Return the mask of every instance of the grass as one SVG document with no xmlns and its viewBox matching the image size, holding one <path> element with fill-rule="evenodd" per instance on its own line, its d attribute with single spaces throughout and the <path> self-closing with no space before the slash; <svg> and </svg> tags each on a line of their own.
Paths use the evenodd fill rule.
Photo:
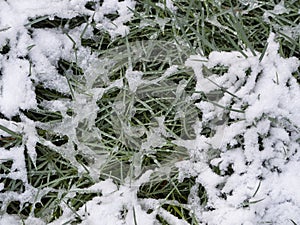
<svg viewBox="0 0 300 225">
<path fill-rule="evenodd" d="M 78 46 L 89 48 L 101 58 L 111 58 L 117 62 L 109 68 L 108 80 L 112 82 L 125 77 L 125 72 L 128 67 L 144 72 L 144 77 L 150 80 L 159 79 L 171 65 L 180 64 L 179 69 L 175 74 L 153 84 L 145 85 L 134 94 L 129 93 L 128 83 L 124 88 L 111 88 L 96 102 L 99 109 L 96 116 L 94 127 L 101 134 L 101 138 L 86 136 L 90 131 L 87 125 L 83 123 L 77 130 L 81 142 L 92 149 L 96 154 L 108 156 L 100 169 L 98 180 L 113 178 L 116 184 L 121 185 L 133 166 L 144 169 L 150 168 L 171 167 L 170 172 L 164 180 L 158 175 L 154 175 L 149 182 L 139 188 L 138 197 L 178 201 L 178 205 L 162 204 L 161 207 L 175 216 L 192 224 L 198 224 L 198 222 L 185 206 L 191 189 L 195 184 L 194 178 L 177 181 L 178 173 L 172 160 L 179 161 L 189 157 L 187 152 L 172 142 L 175 138 L 193 139 L 195 134 L 191 126 L 197 119 L 201 119 L 201 112 L 196 109 L 187 97 L 194 93 L 195 79 L 191 71 L 183 65 L 185 60 L 190 54 L 200 54 L 207 57 L 212 51 L 238 51 L 246 57 L 245 51 L 249 48 L 253 55 L 265 51 L 267 38 L 271 30 L 275 32 L 280 45 L 280 54 L 284 57 L 300 57 L 300 35 L 288 36 L 284 29 L 295 30 L 300 21 L 298 11 L 300 7 L 299 2 L 284 1 L 290 13 L 278 15 L 272 14 L 267 21 L 263 19 L 264 11 L 273 9 L 277 1 L 260 2 L 256 7 L 242 5 L 237 1 L 224 0 L 222 5 L 212 0 L 205 1 L 195 0 L 175 0 L 174 4 L 177 8 L 177 13 L 159 8 L 153 0 L 137 1 L 133 19 L 126 24 L 130 27 L 130 33 L 125 37 L 110 38 L 109 34 L 97 29 L 93 21 L 87 24 L 93 29 L 93 38 L 89 39 L 81 38 L 81 43 L 74 43 L 74 49 Z M 99 193 L 78 193 L 72 198 L 66 197 L 72 188 L 84 188 L 93 185 L 96 181 L 88 171 L 79 174 L 78 166 L 87 167 L 94 164 L 92 159 L 74 144 L 74 158 L 65 156 L 58 150 L 53 149 L 56 145 L 57 149 L 69 142 L 68 135 L 52 130 L 50 125 L 35 128 L 41 140 L 52 142 L 52 148 L 41 142 L 36 145 L 37 158 L 34 164 L 25 149 L 28 184 L 41 191 L 36 197 L 36 202 L 25 204 L 15 201 L 0 203 L 6 205 L 1 209 L 10 214 L 17 214 L 24 219 L 32 214 L 49 222 L 58 218 L 64 213 L 60 203 L 65 202 L 74 212 Z M 71 62 L 65 59 L 57 59 L 57 72 L 67 77 L 70 88 L 69 94 L 47 88 L 41 83 L 34 85 L 39 108 L 20 112 L 26 117 L 41 124 L 60 123 L 64 117 L 61 113 L 44 108 L 41 103 L 45 100 L 49 101 L 58 100 L 75 101 L 75 93 L 81 93 L 86 82 L 81 78 L 85 72 L 80 66 L 80 62 Z M 30 19 L 27 30 L 40 29 L 63 29 L 68 25 L 71 30 L 88 21 L 85 16 L 68 19 L 55 17 L 50 20 L 48 16 Z M 132 162 L 143 142 L 147 141 L 147 132 L 158 132 L 159 124 L 158 117 L 165 117 L 164 125 L 168 135 L 164 136 L 162 145 L 153 146 L 141 155 L 141 162 L 134 166 Z M 7 149 L 22 144 L 22 135 L 0 125 L 0 129 L 10 136 L 0 138 L 1 147 Z M 3 192 L 10 191 L 23 193 L 24 189 L 22 181 L 5 178 L 1 178 L 4 188 Z M 11 173 L 11 161 L 7 160 L 0 163 L 0 174 Z M 204 187 L 199 187 L 198 196 L 204 206 L 207 198 Z M 185 80 L 184 94 L 176 97 L 176 87 Z M 177 119 L 177 113 L 184 108 L 185 115 L 190 114 L 187 121 Z M 221 74 L 225 72 L 227 68 L 215 68 L 216 70 L 207 72 Z M 10 50 L 9 42 L 0 51 L 4 56 Z M 168 21 L 163 27 L 157 22 L 156 17 Z M 77 112 L 69 108 L 66 115 L 75 116 Z M 126 133 L 126 128 L 137 128 L 134 134 Z M 98 85 L 104 88 L 108 86 L 99 78 Z M 122 50 L 124 55 L 119 58 L 113 53 Z M 121 114 L 116 108 L 116 102 L 123 106 Z M 162 224 L 169 224 L 159 215 L 157 219 Z M 300 84 L 300 69 L 294 75 Z M 137 49 L 144 53 L 142 57 L 135 55 Z M 93 2 L 88 2 L 86 6 L 93 10 Z M 127 50 L 123 49 L 127 42 L 131 44 Z M 6 116 L 1 115 L 2 119 L 9 120 Z M 141 26 L 142 21 L 148 21 L 145 25 Z M 75 225 L 80 219 L 72 221 Z M 211 132 L 208 127 L 205 132 Z M 243 112 L 237 109 L 228 109 Z M 49 187 L 47 192 L 42 191 Z M 18 121 L 17 117 L 11 119 Z"/>
</svg>

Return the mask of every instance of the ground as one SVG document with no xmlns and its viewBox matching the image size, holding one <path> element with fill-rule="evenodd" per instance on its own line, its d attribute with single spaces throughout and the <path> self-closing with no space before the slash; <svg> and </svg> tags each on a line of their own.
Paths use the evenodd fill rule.
<svg viewBox="0 0 300 225">
<path fill-rule="evenodd" d="M 129 224 L 162 224 L 166 225 L 189 224 L 227 225 L 274 224 L 300 224 L 300 150 L 300 87 L 300 2 L 296 0 L 277 1 L 179 0 L 100 0 L 43 0 L 7 0 L 0 3 L 0 225 L 13 224 L 50 225 L 73 224 Z"/>
</svg>

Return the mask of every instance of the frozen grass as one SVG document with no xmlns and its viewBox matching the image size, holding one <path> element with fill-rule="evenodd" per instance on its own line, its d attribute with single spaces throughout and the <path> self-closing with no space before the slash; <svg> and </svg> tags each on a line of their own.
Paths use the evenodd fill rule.
<svg viewBox="0 0 300 225">
<path fill-rule="evenodd" d="M 98 179 L 103 180 L 110 178 L 118 185 L 126 184 L 126 178 L 130 177 L 134 180 L 141 176 L 141 172 L 133 172 L 136 154 L 141 145 L 147 138 L 145 131 L 159 127 L 159 121 L 154 118 L 165 117 L 164 124 L 168 134 L 164 137 L 163 144 L 158 144 L 149 153 L 142 155 L 138 164 L 143 169 L 158 169 L 145 184 L 141 185 L 137 193 L 138 198 L 150 198 L 160 200 L 160 206 L 174 216 L 191 224 L 200 224 L 187 205 L 189 195 L 196 179 L 192 177 L 180 181 L 175 163 L 190 157 L 186 149 L 178 146 L 172 141 L 179 137 L 190 140 L 196 137 L 191 125 L 202 116 L 200 111 L 194 106 L 195 100 L 189 99 L 195 92 L 195 81 L 192 70 L 184 66 L 185 61 L 192 53 L 207 56 L 214 51 L 237 51 L 247 58 L 246 50 L 250 49 L 252 56 L 260 52 L 265 52 L 270 31 L 276 33 L 276 39 L 280 44 L 279 52 L 282 57 L 300 57 L 299 13 L 300 1 L 285 1 L 285 7 L 289 13 L 278 13 L 273 10 L 278 1 L 255 2 L 243 5 L 241 1 L 225 1 L 221 4 L 214 0 L 202 1 L 174 0 L 173 4 L 177 9 L 175 13 L 165 6 L 168 1 L 161 1 L 161 7 L 154 1 L 137 1 L 132 19 L 126 24 L 131 30 L 126 37 L 118 36 L 112 39 L 108 33 L 98 29 L 93 21 L 84 16 L 68 19 L 56 17 L 51 19 L 47 17 L 33 18 L 27 26 L 29 31 L 40 29 L 64 29 L 83 28 L 82 24 L 91 29 L 93 34 L 86 38 L 84 28 L 80 40 L 75 40 L 68 36 L 74 43 L 73 54 L 77 54 L 77 48 L 84 47 L 103 58 L 107 57 L 116 63 L 109 68 L 109 79 L 111 83 L 125 77 L 127 68 L 144 72 L 144 77 L 150 80 L 159 79 L 171 65 L 179 65 L 177 71 L 160 82 L 159 85 L 147 84 L 137 89 L 136 94 L 139 98 L 135 99 L 127 83 L 123 89 L 117 87 L 108 89 L 96 103 L 99 108 L 96 114 L 95 127 L 100 129 L 101 140 L 92 134 L 87 122 L 79 125 L 77 129 L 79 141 L 92 149 L 96 155 L 108 156 L 101 166 Z M 72 102 L 82 94 L 87 83 L 82 76 L 85 72 L 80 66 L 80 62 L 61 59 L 57 63 L 57 69 L 61 75 L 66 76 L 70 90 L 68 94 L 45 86 L 41 83 L 35 85 L 35 92 L 38 104 L 36 109 L 23 110 L 20 114 L 40 124 L 35 128 L 40 140 L 36 146 L 36 161 L 25 151 L 28 184 L 44 193 L 38 193 L 35 203 L 21 203 L 17 201 L 1 201 L 2 212 L 18 216 L 25 221 L 30 216 L 41 218 L 48 223 L 61 217 L 64 210 L 61 205 L 68 206 L 75 216 L 65 223 L 78 224 L 84 219 L 76 213 L 86 202 L 101 194 L 95 191 L 84 190 L 97 182 L 87 167 L 94 164 L 94 160 L 76 149 L 81 146 L 74 146 L 76 154 L 73 158 L 56 150 L 70 141 L 68 135 L 50 129 L 52 124 L 62 121 L 66 115 L 72 117 L 75 112 L 70 108 L 63 116 L 60 111 L 51 110 L 43 105 L 43 101 L 63 100 Z M 20 146 L 22 142 L 22 133 L 17 133 L 1 124 L 0 129 L 9 135 L 0 138 L 1 147 L 7 149 Z M 8 178 L 0 178 L 4 186 L 0 193 L 22 193 L 25 188 L 22 181 Z M 203 207 L 207 204 L 207 194 L 204 186 L 198 186 L 197 194 Z M 10 173 L 12 163 L 8 160 L 0 163 L 0 174 Z M 192 118 L 187 121 L 176 119 L 177 108 L 185 108 L 185 114 Z M 142 60 L 134 55 L 134 49 L 129 48 L 128 43 L 138 43 L 131 46 L 143 49 L 145 53 Z M 176 86 L 185 79 L 184 94 L 176 98 Z M 223 74 L 226 68 L 216 66 L 213 70 L 206 68 L 206 73 Z M 126 132 L 126 125 L 138 127 L 141 133 L 133 135 Z M 2 114 L 0 118 L 17 122 L 22 121 L 18 115 L 9 119 Z M 169 224 L 161 214 L 155 217 L 162 224 Z M 3 56 L 10 50 L 9 43 L 0 50 Z M 117 102 L 125 107 L 122 114 L 115 109 Z M 89 1 L 85 7 L 93 10 L 97 2 Z M 208 126 L 202 134 L 210 137 L 212 130 Z M 99 77 L 98 87 L 106 88 L 106 83 Z M 300 84 L 300 69 L 293 74 Z M 154 57 L 157 49 L 161 50 L 162 57 Z M 195 101 L 214 101 L 204 97 Z M 155 93 L 169 89 L 165 95 Z M 110 14 L 110 20 L 118 15 Z M 171 48 L 180 45 L 180 50 Z M 121 56 L 114 52 L 124 52 Z M 141 43 L 147 43 L 144 49 Z M 219 167 L 213 168 L 218 173 Z M 230 167 L 226 173 L 231 174 Z M 78 171 L 80 164 L 83 169 Z M 222 95 L 227 90 L 221 90 Z M 225 108 L 230 111 L 235 109 Z M 168 168 L 169 172 L 163 173 Z M 70 194 L 74 189 L 78 190 Z M 262 53 L 260 60 L 264 57 Z M 157 47 L 158 42 L 161 46 Z M 132 112 L 133 107 L 136 111 Z"/>
</svg>

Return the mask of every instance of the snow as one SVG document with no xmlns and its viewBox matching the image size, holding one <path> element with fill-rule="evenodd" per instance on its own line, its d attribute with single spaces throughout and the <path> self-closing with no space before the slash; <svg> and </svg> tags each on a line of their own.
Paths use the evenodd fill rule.
<svg viewBox="0 0 300 225">
<path fill-rule="evenodd" d="M 124 36 L 129 32 L 129 31 L 128 27 L 123 23 L 129 22 L 131 18 L 133 15 L 132 9 L 133 10 L 135 6 L 135 1 L 131 0 L 120 1 L 116 0 L 104 0 L 102 5 L 95 13 L 94 18 L 97 23 L 97 28 L 107 30 L 110 34 L 112 38 L 113 38 L 119 35 Z M 112 21 L 106 17 L 105 16 L 105 15 L 110 14 L 114 14 L 117 12 L 119 16 L 115 19 Z"/>
<path fill-rule="evenodd" d="M 14 224 L 18 225 L 22 223 L 21 222 L 17 216 L 16 215 L 12 215 L 7 214 L 3 215 L 0 219 L 0 225 Z"/>
<path fill-rule="evenodd" d="M 35 94 L 33 90 L 32 84 L 28 76 L 29 72 L 29 65 L 28 61 L 23 60 L 14 58 L 6 60 L 2 60 L 1 66 L 3 64 L 2 71 L 2 83 L 1 87 L 2 87 L 0 99 L 0 108 L 2 113 L 9 118 L 17 114 L 19 109 L 23 109 L 23 110 L 36 107 Z"/>
<path fill-rule="evenodd" d="M 136 92 L 138 86 L 139 86 L 143 83 L 142 80 L 143 73 L 139 71 L 132 71 L 131 69 L 127 69 L 126 74 L 125 72 L 125 76 L 128 82 L 129 86 L 129 90 L 133 92 Z"/>
<path fill-rule="evenodd" d="M 170 12 L 176 13 L 177 7 L 175 6 L 174 5 L 172 1 L 173 0 L 167 0 L 163 3 L 159 3 L 161 2 L 156 3 L 156 5 L 164 10 L 167 10 L 165 9 L 172 11 Z"/>
<path fill-rule="evenodd" d="M 14 133 L 22 135 L 22 144 L 7 149 L 0 147 L 0 164 L 12 161 L 10 172 L 0 174 L 0 196 L 1 202 L 0 225 L 13 224 L 23 224 L 18 216 L 5 213 L 6 205 L 12 201 L 18 201 L 22 204 L 35 203 L 53 189 L 47 188 L 37 189 L 28 183 L 25 161 L 25 151 L 35 165 L 38 156 L 35 150 L 36 144 L 39 142 L 59 153 L 77 169 L 79 176 L 87 171 L 96 183 L 88 188 L 71 187 L 65 199 L 74 197 L 75 193 L 98 193 L 100 195 L 86 202 L 76 213 L 82 217 L 82 224 L 132 224 L 157 224 L 156 216 L 159 215 L 171 224 L 189 224 L 161 208 L 163 202 L 155 199 L 140 199 L 137 195 L 140 186 L 148 181 L 154 173 L 168 177 L 171 170 L 169 166 L 176 166 L 179 171 L 178 179 L 183 182 L 184 178 L 196 177 L 196 182 L 191 191 L 188 203 L 185 207 L 192 209 L 197 220 L 203 224 L 237 225 L 242 224 L 247 225 L 264 223 L 287 224 L 292 220 L 299 224 L 300 200 L 299 188 L 300 152 L 299 154 L 300 122 L 299 85 L 292 75 L 300 66 L 299 58 L 284 58 L 279 55 L 279 47 L 274 33 L 269 34 L 267 49 L 264 56 L 260 61 L 261 53 L 257 52 L 255 57 L 249 50 L 245 50 L 246 58 L 238 51 L 224 52 L 213 52 L 207 57 L 192 54 L 184 65 L 193 68 L 196 80 L 196 92 L 190 97 L 196 100 L 201 92 L 208 96 L 207 100 L 194 104 L 203 113 L 202 120 L 194 123 L 195 138 L 191 139 L 176 137 L 166 129 L 164 116 L 156 117 L 157 126 L 146 129 L 125 124 L 119 131 L 138 138 L 145 134 L 147 138 L 140 142 L 141 151 L 134 154 L 130 168 L 134 173 L 126 176 L 118 186 L 111 177 L 99 182 L 101 166 L 107 162 L 109 153 L 103 151 L 98 144 L 102 139 L 101 131 L 95 128 L 95 123 L 99 109 L 97 102 L 106 93 L 116 87 L 120 89 L 127 85 L 130 93 L 140 95 L 139 88 L 159 83 L 178 71 L 178 65 L 171 65 L 159 78 L 148 80 L 142 76 L 144 72 L 127 69 L 125 77 L 112 81 L 108 75 L 109 69 L 115 63 L 109 58 L 101 58 L 79 44 L 83 29 L 87 23 L 73 29 L 67 28 L 29 29 L 29 19 L 43 17 L 52 19 L 56 16 L 64 18 L 71 18 L 81 15 L 87 16 L 90 23 L 93 16 L 96 27 L 104 32 L 108 32 L 112 39 L 118 36 L 126 36 L 130 30 L 125 24 L 133 17 L 132 11 L 135 7 L 135 1 L 104 0 L 102 5 L 96 4 L 95 12 L 84 8 L 86 0 L 28 0 L 24 1 L 11 0 L 0 2 L 0 49 L 8 43 L 10 51 L 0 56 L 0 112 L 4 115 L 0 120 L 0 125 L 9 129 L 9 133 L 0 129 L 1 138 L 10 138 Z M 186 156 L 182 158 L 172 154 L 170 162 L 161 162 L 160 167 L 144 172 L 141 167 L 143 154 L 151 154 L 152 149 L 164 146 L 167 137 L 173 137 L 172 144 L 187 149 Z M 75 76 L 70 70 L 67 75 L 59 74 L 56 67 L 60 58 L 79 64 L 85 73 L 78 80 L 78 90 L 69 86 L 67 78 Z M 46 123 L 32 121 L 21 111 L 38 108 L 38 104 L 47 110 L 60 112 L 63 120 Z M 74 99 L 65 99 L 37 102 L 35 88 L 37 84 L 42 84 L 46 87 L 67 94 L 72 90 Z M 37 134 L 37 127 L 68 136 L 68 142 L 62 146 L 57 146 Z M 4 178 L 21 180 L 25 188 L 24 192 L 4 191 Z M 77 215 L 62 201 L 63 215 L 49 224 L 53 225 L 63 224 Z M 162 87 L 174 87 L 174 99 L 179 101 L 184 92 L 186 81 L 182 80 L 177 84 L 169 82 Z M 276 14 L 288 13 L 283 0 L 272 9 L 265 13 L 265 19 Z M 23 221 L 27 224 L 41 225 L 48 223 L 45 218 L 35 218 L 33 213 Z M 207 207 L 201 205 L 197 191 L 201 185 L 205 188 L 207 196 Z M 158 7 L 176 13 L 176 7 L 171 0 L 166 0 L 165 4 L 157 3 Z M 87 166 L 81 165 L 75 157 L 79 150 L 92 162 Z M 222 65 L 229 69 L 223 74 L 209 74 L 208 71 Z M 126 107 L 117 101 L 114 106 L 118 115 L 124 114 Z M 214 131 L 210 136 L 203 136 L 200 131 L 207 126 Z M 162 31 L 168 19 L 161 19 L 157 21 Z M 227 91 L 222 95 L 216 95 L 214 91 L 220 91 L 220 86 Z M 184 110 L 178 109 L 178 118 L 184 117 Z M 117 13 L 118 17 L 112 20 L 106 16 Z M 93 36 L 89 27 L 84 36 Z M 74 115 L 68 115 L 68 109 L 73 109 Z M 16 122 L 9 120 L 18 115 Z M 218 167 L 219 173 L 213 170 L 212 167 Z M 88 143 L 97 140 L 97 144 Z M 75 47 L 70 37 L 76 42 Z"/>
<path fill-rule="evenodd" d="M 298 1 L 294 1 L 286 3 L 287 2 L 283 0 L 276 4 L 272 10 L 266 10 L 263 15 L 263 18 L 268 24 L 272 24 L 272 26 L 276 32 L 280 31 L 279 32 L 293 39 L 297 39 L 299 37 L 300 33 L 300 24 L 296 23 L 289 25 L 283 25 L 282 23 L 278 23 L 278 21 L 273 21 L 278 15 L 281 16 L 285 16 L 284 14 L 289 15 L 287 14 L 291 14 L 291 10 L 285 7 L 290 4 L 293 4 Z M 298 15 L 300 11 L 299 9 L 298 13 Z"/>
<path fill-rule="evenodd" d="M 296 165 L 299 160 L 297 150 L 300 146 L 294 138 L 299 138 L 299 104 L 296 96 L 300 96 L 299 86 L 291 75 L 299 66 L 299 59 L 293 58 L 285 59 L 279 56 L 278 51 L 279 44 L 274 41 L 274 34 L 271 32 L 268 42 L 268 47 L 265 55 L 261 62 L 258 61 L 259 56 L 253 56 L 249 52 L 247 60 L 237 52 L 214 52 L 210 54 L 207 62 L 203 59 L 196 61 L 194 56 L 187 61 L 187 65 L 193 68 L 197 77 L 196 89 L 208 93 L 218 87 L 208 86 L 202 72 L 202 67 L 212 68 L 217 65 L 229 66 L 229 70 L 220 77 L 213 74 L 209 78 L 216 84 L 233 92 L 237 97 L 233 108 L 238 108 L 242 105 L 248 105 L 244 113 L 232 112 L 229 116 L 239 120 L 224 128 L 222 145 L 220 146 L 221 154 L 212 160 L 211 164 L 217 166 L 221 169 L 221 177 L 206 175 L 202 172 L 198 176 L 199 182 L 206 188 L 209 200 L 207 205 L 212 205 L 216 210 L 203 212 L 204 220 L 210 224 L 240 224 L 249 223 L 256 224 L 260 222 L 270 222 L 274 224 L 286 224 L 291 217 L 297 224 L 298 220 L 296 212 L 300 212 L 298 195 L 294 191 L 299 188 L 298 175 L 287 172 Z M 197 106 L 206 114 L 204 119 L 211 122 L 217 115 L 217 110 L 213 110 L 214 105 L 206 103 L 201 103 Z M 203 155 L 203 151 L 211 151 L 209 147 L 206 147 L 196 139 L 194 145 L 190 144 L 185 145 L 195 154 L 193 145 L 205 147 L 198 153 Z M 228 149 L 228 144 L 233 147 L 238 143 L 236 137 L 241 134 L 243 139 L 242 147 Z M 225 94 L 219 101 L 226 105 L 233 96 Z M 234 174 L 224 176 L 230 164 Z M 254 198 L 255 188 L 260 181 L 261 183 L 258 193 Z M 234 82 L 230 79 L 237 75 L 242 82 Z M 262 138 L 263 151 L 259 148 L 259 134 Z M 244 201 L 254 202 L 258 200 L 247 207 L 243 208 Z M 245 71 L 250 67 L 252 72 L 246 78 Z M 287 160 L 286 153 L 293 158 L 294 162 Z M 220 198 L 221 193 L 226 194 L 226 199 Z M 278 122 L 272 122 L 271 118 L 278 118 Z M 290 130 L 298 130 L 291 135 Z M 253 79 L 258 79 L 254 86 Z M 291 189 L 289 185 L 289 181 L 293 184 Z M 206 142 L 214 141 L 213 137 Z M 192 161 L 191 166 L 197 166 Z M 223 184 L 219 189 L 217 184 Z M 293 210 L 288 210 L 283 207 L 288 207 Z M 279 172 L 273 169 L 278 168 Z M 292 86 L 287 86 L 287 82 Z"/>
<path fill-rule="evenodd" d="M 276 15 L 280 15 L 285 13 L 289 13 L 289 11 L 286 7 L 285 9 L 285 1 L 283 0 L 281 1 L 277 4 L 275 5 L 273 10 L 266 11 L 264 14 L 265 19 L 267 19 L 267 17 L 274 17 L 274 13 Z"/>
</svg>

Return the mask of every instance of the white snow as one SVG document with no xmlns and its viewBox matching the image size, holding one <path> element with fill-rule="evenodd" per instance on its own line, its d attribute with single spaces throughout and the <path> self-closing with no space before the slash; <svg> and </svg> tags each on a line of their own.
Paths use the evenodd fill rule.
<svg viewBox="0 0 300 225">
<path fill-rule="evenodd" d="M 0 130 L 1 138 L 14 138 L 12 134 L 21 134 L 22 143 L 9 149 L 0 148 L 0 164 L 12 161 L 10 172 L 0 174 L 0 225 L 13 224 L 23 224 L 18 216 L 5 213 L 7 203 L 18 200 L 22 204 L 39 202 L 44 195 L 53 190 L 49 187 L 38 189 L 28 183 L 25 161 L 25 150 L 35 166 L 37 155 L 35 149 L 37 142 L 42 143 L 60 154 L 78 169 L 78 176 L 87 171 L 96 182 L 93 186 L 86 188 L 71 187 L 65 199 L 71 198 L 77 193 L 99 193 L 99 196 L 87 201 L 76 213 L 82 217 L 82 224 L 132 224 L 157 224 L 156 216 L 159 215 L 171 224 L 188 224 L 161 208 L 163 202 L 155 199 L 139 199 L 137 193 L 140 186 L 148 181 L 155 172 L 167 176 L 170 171 L 169 165 L 176 166 L 179 171 L 178 179 L 183 182 L 184 178 L 196 177 L 196 184 L 192 187 L 188 203 L 185 207 L 192 209 L 196 218 L 200 224 L 221 225 L 246 225 L 267 223 L 276 224 L 289 224 L 292 220 L 299 224 L 300 200 L 300 181 L 299 177 L 300 163 L 300 105 L 299 101 L 300 91 L 299 85 L 292 74 L 300 67 L 299 58 L 284 58 L 279 55 L 279 45 L 275 40 L 275 33 L 270 33 L 267 50 L 261 61 L 259 51 L 255 57 L 249 50 L 245 51 L 247 59 L 239 52 L 213 52 L 207 57 L 192 55 L 184 64 L 193 69 L 196 80 L 195 92 L 191 98 L 196 99 L 202 94 L 213 96 L 194 105 L 202 112 L 202 120 L 194 123 L 196 138 L 186 140 L 169 133 L 164 124 L 165 116 L 155 117 L 159 126 L 146 129 L 127 125 L 121 128 L 129 135 L 148 136 L 141 143 L 141 152 L 135 153 L 130 169 L 135 170 L 131 176 L 124 177 L 121 184 L 116 185 L 111 178 L 99 182 L 99 172 L 109 156 L 98 144 L 102 139 L 101 131 L 95 128 L 95 123 L 99 109 L 97 102 L 106 93 L 113 88 L 122 88 L 127 85 L 131 94 L 135 94 L 141 86 L 159 83 L 179 70 L 176 65 L 171 65 L 160 77 L 153 80 L 143 79 L 143 72 L 127 69 L 125 77 L 114 81 L 110 80 L 107 67 L 114 65 L 110 58 L 100 59 L 96 53 L 91 54 L 89 49 L 80 45 L 80 37 L 86 23 L 73 29 L 66 28 L 29 29 L 30 25 L 29 19 L 42 17 L 52 19 L 56 16 L 69 19 L 81 15 L 94 19 L 95 26 L 103 32 L 107 32 L 113 38 L 126 35 L 130 30 L 125 24 L 132 19 L 136 2 L 132 0 L 104 0 L 102 5 L 98 4 L 94 12 L 85 8 L 86 0 L 23 0 L 0 1 L 0 49 L 7 44 L 11 47 L 8 53 L 0 55 L 0 111 L 5 118 L 0 119 L 0 125 L 10 130 Z M 45 109 L 62 113 L 62 120 L 49 123 L 35 122 L 24 115 L 21 110 L 36 109 L 38 105 L 35 93 L 36 84 L 42 84 L 48 88 L 68 94 L 72 89 L 74 99 L 45 101 L 38 104 Z M 174 159 L 154 171 L 150 170 L 143 172 L 141 165 L 142 154 L 151 154 L 152 149 L 164 146 L 167 137 L 173 137 L 173 144 L 187 149 L 186 158 L 180 158 L 173 155 Z M 69 86 L 67 76 L 73 77 L 72 70 L 66 75 L 61 75 L 57 70 L 57 63 L 60 58 L 77 63 L 85 73 L 79 78 L 76 90 Z M 68 142 L 62 146 L 57 146 L 37 134 L 37 127 L 68 136 Z M 22 181 L 25 190 L 21 193 L 14 191 L 4 191 L 4 178 Z M 77 215 L 62 201 L 63 215 L 49 224 L 53 225 L 63 224 Z M 288 13 L 283 0 L 272 9 L 264 14 L 265 18 Z M 75 159 L 75 146 L 91 160 L 90 165 L 84 167 Z M 36 218 L 33 213 L 25 220 L 25 224 L 40 225 L 48 223 L 45 218 Z M 205 188 L 207 196 L 207 206 L 201 206 L 197 190 L 201 184 Z M 175 13 L 177 8 L 171 0 L 155 4 L 165 10 L 167 9 Z M 177 100 L 182 96 L 186 83 L 183 79 L 175 89 L 174 95 Z M 223 74 L 209 74 L 209 70 L 222 66 L 229 69 Z M 124 102 L 115 102 L 114 106 L 120 115 L 125 112 Z M 214 91 L 218 91 L 221 87 L 229 92 L 213 101 Z M 201 132 L 208 125 L 214 132 L 209 136 L 204 136 Z M 157 21 L 162 31 L 168 19 L 161 19 Z M 91 28 L 87 28 L 86 37 L 92 36 Z M 19 116 L 18 122 L 9 121 L 13 116 Z M 118 17 L 112 20 L 106 17 L 115 13 Z M 73 117 L 67 114 L 68 109 L 73 109 Z M 179 111 L 178 114 L 181 119 L 183 111 Z M 212 169 L 218 167 L 219 173 Z M 88 143 L 96 140 L 96 144 Z M 221 125 L 216 122 L 224 121 Z"/>
<path fill-rule="evenodd" d="M 22 223 L 21 222 L 18 217 L 19 216 L 6 214 L 0 217 L 0 225 L 14 224 L 18 225 Z"/>
<path fill-rule="evenodd" d="M 36 107 L 35 94 L 33 90 L 32 84 L 29 77 L 29 66 L 30 68 L 29 62 L 21 59 L 12 58 L 7 60 L 2 60 L 2 80 L 0 102 L 0 107 L 1 111 L 5 116 L 10 117 L 14 116 L 18 113 L 19 109 L 23 109 L 23 110 Z"/>
<path fill-rule="evenodd" d="M 164 3 L 157 3 L 155 4 L 164 10 L 168 9 L 169 10 L 174 13 L 176 12 L 177 8 L 173 3 L 172 0 L 168 0 L 164 1 Z"/>
<path fill-rule="evenodd" d="M 275 5 L 273 10 L 266 11 L 264 14 L 265 19 L 266 18 L 270 16 L 271 17 L 275 16 L 272 14 L 278 15 L 285 14 L 283 13 L 288 13 L 289 11 L 285 6 L 285 1 L 283 0 L 281 2 L 276 5 Z"/>
<path fill-rule="evenodd" d="M 299 138 L 299 117 L 300 105 L 296 100 L 300 94 L 299 86 L 291 75 L 300 65 L 299 59 L 293 58 L 285 59 L 279 56 L 278 51 L 279 44 L 274 41 L 274 34 L 271 33 L 268 42 L 268 48 L 264 57 L 259 64 L 258 56 L 252 56 L 249 52 L 247 60 L 237 52 L 214 52 L 210 54 L 207 62 L 202 58 L 196 61 L 195 56 L 186 63 L 193 68 L 197 77 L 196 89 L 206 93 L 219 87 L 207 86 L 208 81 L 204 77 L 202 72 L 203 65 L 210 69 L 217 65 L 229 66 L 228 71 L 221 76 L 212 75 L 208 78 L 237 96 L 238 98 L 226 94 L 218 101 L 225 105 L 229 103 L 228 99 L 234 99 L 235 103 L 232 108 L 238 108 L 243 105 L 248 105 L 244 113 L 231 112 L 229 116 L 239 120 L 224 128 L 222 145 L 220 147 L 221 152 L 220 156 L 212 160 L 211 164 L 220 167 L 222 177 L 199 174 L 198 178 L 200 183 L 206 187 L 208 198 L 208 205 L 214 206 L 215 210 L 203 212 L 203 221 L 212 224 L 237 224 L 269 222 L 276 224 L 286 224 L 291 219 L 299 224 L 297 214 L 300 210 L 299 196 L 293 191 L 300 187 L 298 181 L 300 177 L 289 172 L 297 170 L 295 167 L 299 161 L 299 156 L 295 149 L 300 147 L 295 138 Z M 210 121 L 217 116 L 217 110 L 212 110 L 213 105 L 203 102 L 197 105 L 206 114 L 203 119 Z M 204 145 L 196 139 L 194 144 L 185 145 L 195 154 L 195 146 Z M 239 143 L 236 136 L 240 135 L 239 140 L 243 147 L 231 148 Z M 224 176 L 230 165 L 232 166 L 232 174 Z M 255 197 L 253 196 L 259 181 L 261 185 Z M 214 138 L 210 138 L 207 142 L 215 147 Z M 251 67 L 251 73 L 246 78 L 245 71 Z M 233 82 L 236 75 L 243 82 Z M 259 145 L 259 135 L 261 136 L 263 149 Z M 198 152 L 203 156 L 203 150 L 210 151 L 209 147 Z M 245 202 L 251 202 L 247 207 L 242 207 Z M 271 118 L 278 118 L 278 122 L 272 122 Z M 287 131 L 297 129 L 294 134 Z M 222 192 L 227 198 L 220 198 Z M 253 83 L 253 79 L 257 79 L 257 83 Z M 220 188 L 216 188 L 218 184 L 222 184 Z M 190 166 L 196 166 L 193 161 Z M 293 160 L 286 160 L 289 156 Z"/>
<path fill-rule="evenodd" d="M 129 21 L 133 15 L 132 9 L 133 10 L 135 6 L 135 1 L 131 0 L 120 1 L 116 0 L 104 0 L 104 1 L 101 7 L 99 7 L 94 16 L 94 18 L 97 23 L 97 28 L 102 29 L 103 29 L 109 32 L 112 38 L 113 38 L 119 35 L 124 36 L 129 32 L 129 28 L 125 25 L 123 24 Z M 112 21 L 106 17 L 105 16 L 105 15 L 110 14 L 115 14 L 118 13 L 118 17 Z"/>
<path fill-rule="evenodd" d="M 136 92 L 138 86 L 139 86 L 143 83 L 142 79 L 143 73 L 139 71 L 132 71 L 131 69 L 127 69 L 127 72 L 126 70 L 125 76 L 128 82 L 130 91 L 132 92 Z"/>
</svg>

